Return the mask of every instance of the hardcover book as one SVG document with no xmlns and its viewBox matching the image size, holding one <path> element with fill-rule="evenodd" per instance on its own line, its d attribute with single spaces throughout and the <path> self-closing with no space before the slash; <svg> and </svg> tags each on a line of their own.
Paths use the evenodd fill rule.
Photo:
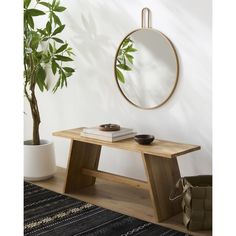
<svg viewBox="0 0 236 236">
<path fill-rule="evenodd" d="M 120 130 L 116 131 L 102 131 L 98 129 L 100 128 L 96 127 L 92 127 L 94 128 L 85 128 L 83 129 L 83 133 L 88 134 L 98 135 L 106 137 L 114 138 L 115 137 L 119 137 L 119 136 L 131 134 L 133 131 L 133 129 L 129 128 L 122 128 L 121 126 Z"/>
<path fill-rule="evenodd" d="M 136 134 L 136 132 L 133 132 L 126 134 L 114 137 L 102 136 L 103 135 L 90 134 L 83 132 L 82 131 L 80 135 L 84 137 L 96 139 L 104 141 L 113 142 L 114 142 L 130 138 L 133 138 Z"/>
</svg>

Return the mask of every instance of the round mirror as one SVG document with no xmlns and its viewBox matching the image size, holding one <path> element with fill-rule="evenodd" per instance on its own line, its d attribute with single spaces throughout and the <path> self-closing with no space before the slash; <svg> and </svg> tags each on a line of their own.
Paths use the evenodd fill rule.
<svg viewBox="0 0 236 236">
<path fill-rule="evenodd" d="M 156 108 L 164 104 L 172 95 L 176 86 L 178 80 L 179 68 L 178 60 L 176 52 L 172 43 L 164 34 L 157 30 L 150 28 L 143 28 L 134 31 L 127 35 L 121 43 L 117 51 L 115 59 L 115 75 L 117 84 L 122 94 L 129 102 L 137 107 L 144 109 L 151 109 Z"/>
</svg>

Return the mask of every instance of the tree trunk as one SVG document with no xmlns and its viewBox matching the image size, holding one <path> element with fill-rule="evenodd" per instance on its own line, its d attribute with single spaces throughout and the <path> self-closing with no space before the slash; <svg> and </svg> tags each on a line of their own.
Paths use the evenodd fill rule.
<svg viewBox="0 0 236 236">
<path fill-rule="evenodd" d="M 40 116 L 37 101 L 35 94 L 34 87 L 31 90 L 31 97 L 30 104 L 32 116 L 33 122 L 33 137 L 32 142 L 33 140 L 33 145 L 40 145 L 40 139 L 39 130 L 39 126 L 41 121 L 40 120 Z"/>
</svg>

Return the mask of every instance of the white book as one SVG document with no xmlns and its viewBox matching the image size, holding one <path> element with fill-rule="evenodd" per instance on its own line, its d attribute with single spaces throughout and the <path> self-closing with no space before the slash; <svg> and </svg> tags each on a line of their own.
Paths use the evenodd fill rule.
<svg viewBox="0 0 236 236">
<path fill-rule="evenodd" d="M 130 138 L 133 138 L 136 134 L 136 132 L 134 132 L 124 135 L 116 137 L 108 137 L 94 134 L 90 134 L 82 132 L 79 134 L 84 137 L 96 139 L 104 141 L 114 142 Z"/>
<path fill-rule="evenodd" d="M 120 130 L 116 131 L 102 131 L 98 129 L 100 128 L 96 127 L 92 127 L 94 128 L 85 128 L 84 127 L 83 132 L 87 134 L 91 134 L 103 136 L 108 137 L 113 137 L 111 138 L 117 137 L 128 134 L 131 134 L 133 131 L 133 129 L 129 128 L 122 128 L 121 126 Z"/>
</svg>

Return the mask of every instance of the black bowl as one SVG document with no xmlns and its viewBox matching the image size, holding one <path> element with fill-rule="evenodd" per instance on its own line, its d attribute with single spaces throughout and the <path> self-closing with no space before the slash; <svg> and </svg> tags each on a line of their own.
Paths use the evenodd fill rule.
<svg viewBox="0 0 236 236">
<path fill-rule="evenodd" d="M 155 137 L 153 135 L 149 135 L 143 134 L 141 135 L 136 135 L 134 138 L 134 140 L 138 143 L 142 145 L 147 145 L 152 143 Z"/>
</svg>

